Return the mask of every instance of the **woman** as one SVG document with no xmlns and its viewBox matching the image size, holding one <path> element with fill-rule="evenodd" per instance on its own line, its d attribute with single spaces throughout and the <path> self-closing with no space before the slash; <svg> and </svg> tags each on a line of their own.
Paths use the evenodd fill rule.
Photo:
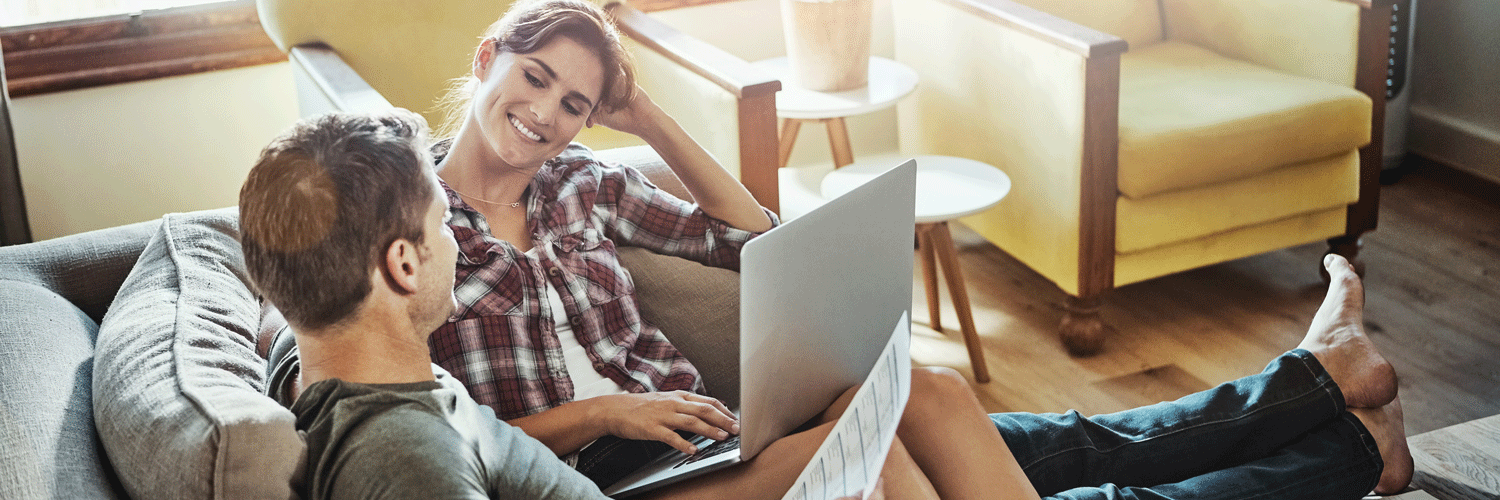
<svg viewBox="0 0 1500 500">
<path fill-rule="evenodd" d="M 449 191 L 455 233 L 462 246 L 456 291 L 461 306 L 454 320 L 432 336 L 434 359 L 466 384 L 476 399 L 565 457 L 604 436 L 659 441 L 691 454 L 693 448 L 677 430 L 721 439 L 739 431 L 732 413 L 718 401 L 705 396 L 699 374 L 656 328 L 640 319 L 630 282 L 614 252 L 616 241 L 723 267 L 736 268 L 740 245 L 776 224 L 774 215 L 761 208 L 744 188 L 635 85 L 624 52 L 609 21 L 593 5 L 567 0 L 518 5 L 491 28 L 475 52 L 472 78 L 460 90 L 458 124 L 451 140 L 439 146 L 438 172 Z M 583 127 L 599 124 L 640 136 L 659 153 L 697 201 L 696 207 L 657 190 L 633 170 L 596 164 L 587 149 L 568 143 Z M 761 491 L 778 497 L 788 487 L 829 429 L 825 427 L 772 445 L 755 461 L 714 478 L 744 477 L 745 481 L 721 481 L 738 493 Z M 1006 450 L 971 394 L 972 410 L 967 415 L 976 460 L 992 461 Z M 914 383 L 964 387 L 957 375 L 920 375 Z M 892 479 L 884 487 L 894 496 L 900 495 L 905 483 Z M 712 492 L 713 480 L 691 482 L 697 492 Z M 946 422 L 947 432 L 961 438 L 963 427 Z"/>
<path fill-rule="evenodd" d="M 720 439 L 739 431 L 731 411 L 705 394 L 697 371 L 656 328 L 640 318 L 630 279 L 615 255 L 616 242 L 734 269 L 740 246 L 778 221 L 637 87 L 617 35 L 597 7 L 574 0 L 547 0 L 517 5 L 488 31 L 474 54 L 472 76 L 448 101 L 455 104 L 453 136 L 435 147 L 438 173 L 445 184 L 460 252 L 455 290 L 460 305 L 454 319 L 431 336 L 433 359 L 465 383 L 475 399 L 564 457 L 588 456 L 597 448 L 658 442 L 688 453 L 695 451 L 680 431 Z M 916 370 L 909 404 L 884 479 L 890 497 L 1037 498 L 1038 493 L 1006 443 L 1010 440 L 1038 439 L 1055 429 L 1082 433 L 1087 421 L 1018 416 L 990 419 L 955 371 Z M 663 498 L 780 498 L 812 455 L 844 404 L 831 406 L 820 426 L 779 440 L 751 462 L 657 492 Z M 661 192 L 630 168 L 600 165 L 586 148 L 568 144 L 584 126 L 602 125 L 639 136 L 658 152 L 698 202 L 695 206 Z M 1035 451 L 1050 475 L 1076 473 L 1057 484 L 1096 487 L 1112 476 L 1084 475 L 1085 458 L 1048 462 L 1042 445 Z M 601 466 L 588 459 L 580 470 L 603 485 L 644 462 L 632 458 Z M 1345 413 L 1341 405 L 1335 412 L 1297 425 L 1311 430 Z M 1379 477 L 1379 465 L 1363 469 L 1350 482 Z M 1186 464 L 1168 471 L 1167 478 L 1199 473 Z M 1137 413 L 1137 422 L 1155 425 L 1156 414 Z M 1381 408 L 1390 400 L 1361 399 Z M 1294 442 L 1299 431 L 1270 449 Z"/>
</svg>

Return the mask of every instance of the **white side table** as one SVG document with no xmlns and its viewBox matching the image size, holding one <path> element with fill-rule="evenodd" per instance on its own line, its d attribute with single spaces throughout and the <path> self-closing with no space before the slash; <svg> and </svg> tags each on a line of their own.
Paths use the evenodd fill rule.
<svg viewBox="0 0 1500 500">
<path fill-rule="evenodd" d="M 942 332 L 936 272 L 940 261 L 958 317 L 976 380 L 981 383 L 988 382 L 990 377 L 974 323 L 971 308 L 948 224 L 950 220 L 984 211 L 999 203 L 1009 192 L 1011 185 L 1009 177 L 997 168 L 978 161 L 944 156 L 922 155 L 915 157 L 917 163 L 916 198 L 916 227 L 930 317 L 930 326 L 935 330 Z M 831 199 L 846 192 L 906 160 L 907 156 L 878 156 L 867 158 L 831 172 L 824 177 L 821 186 L 822 196 Z"/>
<path fill-rule="evenodd" d="M 888 108 L 913 91 L 918 81 L 917 73 L 909 67 L 890 59 L 879 57 L 871 57 L 867 87 L 839 92 L 822 92 L 794 87 L 790 81 L 791 68 L 786 56 L 759 61 L 752 64 L 783 80 L 783 88 L 776 96 L 778 116 L 782 118 L 779 149 L 779 166 L 785 167 L 803 122 L 816 121 L 825 123 L 836 168 L 853 163 L 853 155 L 844 118 Z"/>
</svg>

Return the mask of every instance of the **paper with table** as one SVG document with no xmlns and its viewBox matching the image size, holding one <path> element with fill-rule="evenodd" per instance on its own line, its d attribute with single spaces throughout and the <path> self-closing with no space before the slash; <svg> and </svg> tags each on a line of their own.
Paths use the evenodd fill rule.
<svg viewBox="0 0 1500 500">
<path fill-rule="evenodd" d="M 783 500 L 831 500 L 843 498 L 868 498 L 878 478 L 895 437 L 897 426 L 910 394 L 911 375 L 909 315 L 904 313 L 892 333 L 874 368 L 857 391 L 850 404 Z"/>
</svg>

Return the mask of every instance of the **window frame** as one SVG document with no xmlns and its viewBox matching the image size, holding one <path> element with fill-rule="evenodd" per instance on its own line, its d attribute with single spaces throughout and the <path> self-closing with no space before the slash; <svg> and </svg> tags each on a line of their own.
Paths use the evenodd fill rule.
<svg viewBox="0 0 1500 500">
<path fill-rule="evenodd" d="M 286 61 L 287 57 L 262 30 L 254 0 L 231 0 L 220 2 L 82 19 L 0 28 L 0 50 L 3 54 L 8 91 L 13 98 Z M 732 0 L 631 0 L 631 5 L 643 11 L 655 11 L 718 3 Z"/>
</svg>

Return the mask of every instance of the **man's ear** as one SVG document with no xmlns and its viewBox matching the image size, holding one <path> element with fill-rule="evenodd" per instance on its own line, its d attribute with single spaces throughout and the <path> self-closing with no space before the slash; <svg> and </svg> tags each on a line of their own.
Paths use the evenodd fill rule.
<svg viewBox="0 0 1500 500">
<path fill-rule="evenodd" d="M 482 40 L 475 53 L 473 64 L 473 73 L 475 77 L 481 80 L 486 79 L 489 68 L 494 62 L 497 52 L 496 46 L 498 42 L 495 38 L 491 37 Z"/>
<path fill-rule="evenodd" d="M 389 282 L 395 291 L 402 294 L 414 293 L 418 290 L 419 284 L 418 274 L 419 270 L 419 258 L 416 246 L 406 239 L 397 239 L 386 249 L 384 263 L 384 270 Z"/>
</svg>

